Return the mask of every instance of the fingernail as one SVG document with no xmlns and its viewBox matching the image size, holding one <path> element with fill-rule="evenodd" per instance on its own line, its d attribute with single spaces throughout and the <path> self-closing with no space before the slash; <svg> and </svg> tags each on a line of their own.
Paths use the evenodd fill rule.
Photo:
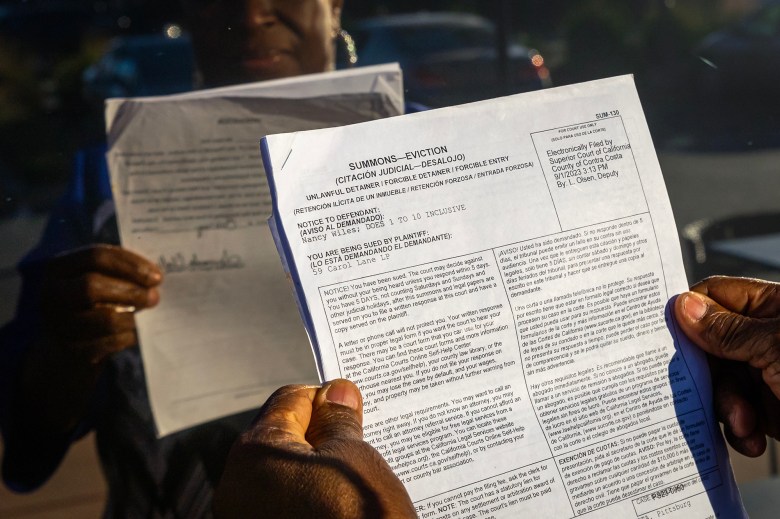
<svg viewBox="0 0 780 519">
<path fill-rule="evenodd" d="M 338 380 L 333 382 L 328 386 L 325 397 L 327 401 L 331 403 L 345 406 L 357 411 L 360 405 L 360 398 L 353 386 L 344 382 Z"/>
<path fill-rule="evenodd" d="M 159 293 L 156 289 L 152 288 L 152 289 L 148 290 L 146 295 L 147 299 L 147 306 L 152 307 L 156 306 L 160 302 L 160 297 Z"/>
<path fill-rule="evenodd" d="M 685 294 L 683 302 L 683 308 L 686 315 L 692 321 L 696 322 L 702 319 L 705 315 L 708 309 L 708 305 L 696 294 Z"/>
<path fill-rule="evenodd" d="M 159 283 L 162 279 L 162 273 L 157 270 L 153 269 L 149 269 L 147 273 L 148 279 L 153 283 Z"/>
<path fill-rule="evenodd" d="M 152 266 L 142 265 L 139 269 L 141 274 L 151 283 L 159 283 L 162 278 L 162 274 L 156 266 Z"/>
</svg>

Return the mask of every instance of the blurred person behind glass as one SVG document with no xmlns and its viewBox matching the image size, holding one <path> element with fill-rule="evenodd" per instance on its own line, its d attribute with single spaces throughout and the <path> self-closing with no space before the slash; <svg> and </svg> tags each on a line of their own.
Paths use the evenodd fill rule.
<svg viewBox="0 0 780 519">
<path fill-rule="evenodd" d="M 134 312 L 153 307 L 159 302 L 162 274 L 154 263 L 120 247 L 102 148 L 81 154 L 67 193 L 55 209 L 39 244 L 18 267 L 24 281 L 15 319 L 0 330 L 0 419 L 5 447 L 2 470 L 5 484 L 17 491 L 31 491 L 43 484 L 58 466 L 71 443 L 93 429 L 110 491 L 105 516 L 138 517 L 162 516 L 193 517 L 210 515 L 212 490 L 220 476 L 228 450 L 240 431 L 246 427 L 253 413 L 244 413 L 157 440 L 137 343 Z M 181 0 L 199 67 L 201 85 L 208 87 L 327 71 L 334 68 L 335 39 L 339 33 L 342 0 Z"/>
</svg>

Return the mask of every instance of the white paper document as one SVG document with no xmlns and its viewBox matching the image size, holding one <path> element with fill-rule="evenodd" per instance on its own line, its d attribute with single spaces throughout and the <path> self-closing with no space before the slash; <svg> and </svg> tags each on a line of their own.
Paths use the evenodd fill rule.
<svg viewBox="0 0 780 519">
<path fill-rule="evenodd" d="M 298 293 L 323 379 L 342 377 L 355 381 L 363 393 L 365 438 L 379 450 L 408 489 L 421 518 L 563 518 L 567 517 L 696 519 L 744 517 L 744 513 L 712 407 L 709 377 L 704 357 L 686 342 L 665 310 L 671 297 L 687 288 L 675 225 L 662 177 L 632 78 L 627 76 L 338 128 L 268 136 L 262 146 L 274 201 L 276 229 Z"/>
<path fill-rule="evenodd" d="M 158 263 L 164 272 L 160 305 L 135 316 L 152 409 L 160 436 L 203 422 L 259 406 L 271 392 L 283 384 L 317 382 L 317 373 L 294 299 L 266 223 L 272 209 L 257 141 L 266 133 L 326 127 L 402 114 L 403 100 L 399 68 L 395 65 L 309 76 L 163 98 L 115 100 L 107 104 L 109 148 L 108 159 L 122 245 Z"/>
</svg>

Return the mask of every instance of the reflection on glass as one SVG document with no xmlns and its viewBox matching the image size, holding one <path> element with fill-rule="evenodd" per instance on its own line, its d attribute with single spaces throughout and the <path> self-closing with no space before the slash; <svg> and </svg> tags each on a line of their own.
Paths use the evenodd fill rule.
<svg viewBox="0 0 780 519">
<path fill-rule="evenodd" d="M 176 24 L 169 24 L 164 28 L 164 33 L 168 38 L 175 39 L 181 37 L 182 33 L 182 30 L 180 26 Z"/>
</svg>

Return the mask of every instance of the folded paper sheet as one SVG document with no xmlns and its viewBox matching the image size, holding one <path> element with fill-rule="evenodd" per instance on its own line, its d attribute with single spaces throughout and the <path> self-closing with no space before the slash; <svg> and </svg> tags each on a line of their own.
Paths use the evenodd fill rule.
<svg viewBox="0 0 780 519">
<path fill-rule="evenodd" d="M 684 340 L 664 311 L 671 297 L 687 288 L 675 225 L 659 167 L 632 78 L 621 77 L 339 128 L 268 136 L 262 145 L 274 201 L 276 227 L 325 379 L 344 376 L 356 382 L 365 396 L 365 436 L 385 457 L 409 491 L 421 517 L 562 517 L 699 519 L 744 516 L 720 432 L 714 418 L 706 360 Z"/>
<path fill-rule="evenodd" d="M 317 382 L 317 373 L 308 340 L 266 222 L 272 209 L 257 141 L 266 133 L 326 127 L 400 114 L 403 106 L 400 71 L 396 65 L 324 74 L 161 98 L 115 100 L 108 103 L 109 150 L 108 159 L 122 245 L 159 263 L 165 274 L 159 306 L 135 316 L 153 413 L 160 436 L 216 418 L 260 406 L 272 390 L 287 383 Z"/>
</svg>

